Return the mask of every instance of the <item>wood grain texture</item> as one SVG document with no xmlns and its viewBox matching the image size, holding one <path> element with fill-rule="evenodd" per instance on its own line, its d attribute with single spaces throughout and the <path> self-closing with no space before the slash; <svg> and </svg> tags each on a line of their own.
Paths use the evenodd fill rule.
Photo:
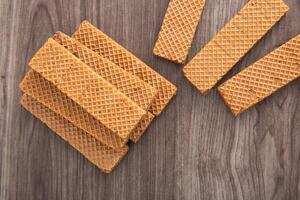
<svg viewBox="0 0 300 200">
<path fill-rule="evenodd" d="M 202 199 L 263 199 L 287 199 L 296 200 L 300 199 L 300 80 L 294 82 L 243 114 L 239 118 L 234 118 L 216 91 L 205 97 L 200 94 L 183 76 L 181 72 L 182 67 L 151 55 L 169 0 L 51 0 L 0 0 L 0 7 L 0 152 L 0 199 L 90 199 L 94 200 L 99 199 L 168 199 Z M 28 69 L 27 63 L 37 50 L 54 32 L 60 30 L 70 35 L 83 19 L 87 19 L 129 49 L 148 64 L 178 86 L 178 94 L 159 118 L 155 120 L 139 143 L 131 146 L 129 153 L 112 174 L 106 175 L 102 173 L 45 126 L 22 108 L 18 103 L 21 95 L 18 85 Z M 291 9 L 288 13 L 241 61 L 224 79 L 226 79 L 257 60 L 292 37 L 300 33 L 300 0 L 285 0 Z M 225 25 L 225 23 L 246 4 L 248 0 L 210 0 L 206 3 L 189 60 Z"/>
</svg>

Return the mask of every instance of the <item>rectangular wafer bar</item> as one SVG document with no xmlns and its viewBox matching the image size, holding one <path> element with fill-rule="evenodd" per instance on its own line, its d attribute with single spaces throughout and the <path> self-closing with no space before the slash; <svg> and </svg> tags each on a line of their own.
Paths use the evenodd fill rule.
<svg viewBox="0 0 300 200">
<path fill-rule="evenodd" d="M 118 89 L 138 105 L 142 108 L 147 111 L 151 105 L 153 101 L 156 96 L 158 91 L 154 88 L 137 77 L 129 73 L 123 69 L 97 53 L 88 48 L 75 39 L 68 36 L 61 32 L 57 32 L 53 37 L 53 39 L 63 46 L 79 59 L 90 67 L 98 74 Z M 130 135 L 130 139 L 135 142 L 140 138 L 152 121 L 154 116 L 148 112 L 141 120 L 137 126 Z"/>
<path fill-rule="evenodd" d="M 281 0 L 250 0 L 240 12 L 210 41 L 184 68 L 183 71 L 188 80 L 202 93 L 207 94 L 212 87 L 248 52 L 271 28 L 288 10 L 287 5 Z"/>
<path fill-rule="evenodd" d="M 77 150 L 85 157 L 104 172 L 108 173 L 112 171 L 112 170 L 126 154 L 128 150 L 128 146 L 118 149 L 113 149 L 103 144 L 96 139 L 74 125 L 54 112 L 37 101 L 33 98 L 25 94 L 21 99 L 21 105 L 48 126 L 52 130 Z"/>
<path fill-rule="evenodd" d="M 88 48 L 75 39 L 68 36 L 58 31 L 53 37 L 53 39 L 63 46 L 79 59 L 86 64 L 98 74 L 114 86 L 128 97 L 138 105 L 145 110 L 148 110 L 156 95 L 158 91 L 154 88 L 137 77 L 129 73 L 102 56 Z"/>
<path fill-rule="evenodd" d="M 20 84 L 20 89 L 25 93 L 29 95 L 38 101 L 42 104 L 61 116 L 100 141 L 104 144 L 110 147 L 115 148 L 120 148 L 126 144 L 128 140 L 125 140 L 121 138 L 115 133 L 109 129 L 80 106 L 62 92 L 53 84 L 44 78 L 38 73 L 31 69 L 28 72 L 25 77 Z"/>
<path fill-rule="evenodd" d="M 249 108 L 278 90 L 300 76 L 300 35 L 278 48 L 255 63 L 242 71 L 227 81 L 217 89 L 220 93 L 235 115 L 237 115 Z"/>
<path fill-rule="evenodd" d="M 154 115 L 158 116 L 162 111 L 171 99 L 176 93 L 176 87 L 152 69 L 123 47 L 116 42 L 108 36 L 99 30 L 87 21 L 83 21 L 78 30 L 73 34 L 73 38 L 74 38 L 94 51 L 100 54 L 133 75 L 138 76 L 142 80 L 149 84 L 158 90 L 158 94 L 151 105 L 150 110 Z"/>
<path fill-rule="evenodd" d="M 96 73 L 62 46 L 52 39 L 50 38 L 36 54 L 31 60 L 29 64 L 31 68 L 41 74 L 46 79 L 54 84 L 55 86 L 97 119 L 103 124 L 114 132 L 123 139 L 128 139 L 131 132 L 137 125 L 146 112 L 135 103 Z"/>
<path fill-rule="evenodd" d="M 30 69 L 20 85 L 20 89 L 25 93 L 31 96 L 50 109 L 57 113 L 83 130 L 87 132 L 100 141 L 110 147 L 115 148 L 119 148 L 123 146 L 127 143 L 127 140 L 122 139 L 87 112 L 81 107 L 59 90 L 50 82 L 45 79 L 38 73 Z M 154 117 L 149 111 L 141 120 L 137 126 L 130 134 L 130 139 L 136 143 L 151 123 Z"/>
<path fill-rule="evenodd" d="M 171 0 L 167 9 L 160 32 L 159 31 L 158 39 L 153 50 L 154 54 L 163 58 L 179 63 L 184 63 L 187 57 L 190 48 L 192 43 L 193 38 L 195 34 L 197 26 L 198 25 L 205 2 L 205 0 Z"/>
</svg>

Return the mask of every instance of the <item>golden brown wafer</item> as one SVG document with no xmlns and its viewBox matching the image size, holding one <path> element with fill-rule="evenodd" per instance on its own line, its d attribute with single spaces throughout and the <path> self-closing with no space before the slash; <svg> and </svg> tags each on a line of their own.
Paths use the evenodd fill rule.
<svg viewBox="0 0 300 200">
<path fill-rule="evenodd" d="M 62 46 L 52 39 L 50 38 L 36 54 L 31 60 L 29 64 L 31 68 L 39 73 L 46 79 L 51 82 L 60 90 L 77 103 L 107 127 L 124 139 L 128 139 L 131 132 L 137 125 L 146 112 L 122 93 L 101 77 Z"/>
<path fill-rule="evenodd" d="M 300 76 L 300 35 L 278 48 L 255 63 L 242 71 L 219 87 L 218 90 L 235 115 L 238 115 L 250 107 L 262 100 Z"/>
<path fill-rule="evenodd" d="M 94 71 L 105 79 L 118 89 L 143 109 L 148 110 L 152 103 L 158 92 L 157 90 L 137 77 L 129 73 L 123 69 L 97 53 L 88 48 L 75 39 L 68 36 L 61 32 L 57 32 L 53 37 L 53 39 L 63 46 L 82 61 L 94 70 Z M 136 142 L 142 135 L 150 124 L 153 118 L 151 113 L 147 113 L 141 120 L 137 126 L 130 135 L 130 139 Z"/>
<path fill-rule="evenodd" d="M 138 141 L 149 126 L 153 120 L 155 116 L 152 114 L 148 112 L 147 113 L 142 119 L 139 124 L 133 131 L 130 136 L 130 140 L 136 143 L 137 141 L 138 143 Z"/>
<path fill-rule="evenodd" d="M 93 69 L 99 75 L 109 82 L 133 101 L 138 105 L 145 110 L 148 110 L 156 95 L 158 91 L 154 88 L 137 77 L 129 73 L 102 56 L 88 48 L 75 39 L 68 36 L 58 31 L 53 37 L 53 39 L 63 46 L 83 62 Z"/>
<path fill-rule="evenodd" d="M 167 9 L 165 17 L 156 43 L 153 51 L 155 55 L 159 56 L 172 61 L 179 63 L 184 63 L 187 57 L 190 48 L 192 43 L 193 38 L 195 34 L 197 26 L 198 25 L 205 2 L 205 0 L 171 0 Z"/>
<path fill-rule="evenodd" d="M 119 137 L 109 129 L 107 128 L 81 107 L 55 87 L 53 84 L 45 79 L 38 73 L 31 69 L 26 75 L 23 81 L 21 82 L 20 87 L 23 92 L 28 94 L 43 104 L 80 128 L 93 136 L 103 143 L 113 148 L 119 148 L 125 145 L 128 141 Z M 148 127 L 151 123 L 154 117 L 149 111 L 141 120 L 135 129 L 131 132 L 130 137 L 131 141 L 137 142 Z"/>
<path fill-rule="evenodd" d="M 118 149 L 113 149 L 103 144 L 93 137 L 88 134 L 57 114 L 40 103 L 31 97 L 25 94 L 21 99 L 21 103 L 24 108 L 30 112 L 48 126 L 52 130 L 77 150 L 85 157 L 104 172 L 108 173 L 112 171 L 112 170 L 126 154 L 128 150 L 128 146 Z"/>
<path fill-rule="evenodd" d="M 120 148 L 126 144 L 128 140 L 124 140 L 105 126 L 99 121 L 87 112 L 80 106 L 71 99 L 69 98 L 50 82 L 44 78 L 38 73 L 33 70 L 29 70 L 24 79 L 20 85 L 21 90 L 25 93 L 31 96 L 38 101 L 61 116 L 100 141 L 110 147 L 115 148 Z"/>
<path fill-rule="evenodd" d="M 183 71 L 188 80 L 201 92 L 205 94 L 239 61 L 267 32 L 288 10 L 288 8 L 282 0 L 250 0 L 248 4 L 216 35 L 184 68 Z"/>
<path fill-rule="evenodd" d="M 127 50 L 98 29 L 88 22 L 84 21 L 80 26 L 78 30 L 74 33 L 73 37 L 86 46 L 96 52 L 100 54 L 133 75 L 135 75 L 158 90 L 158 95 L 154 100 L 151 107 L 150 106 L 150 111 L 157 116 L 161 113 L 170 100 L 176 93 L 176 87 L 152 69 L 140 60 Z"/>
</svg>

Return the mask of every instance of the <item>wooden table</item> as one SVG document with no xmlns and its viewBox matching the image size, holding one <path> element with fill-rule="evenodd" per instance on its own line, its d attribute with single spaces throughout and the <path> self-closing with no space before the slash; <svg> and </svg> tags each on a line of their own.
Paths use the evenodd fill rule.
<svg viewBox="0 0 300 200">
<path fill-rule="evenodd" d="M 0 200 L 31 199 L 106 199 L 147 199 L 151 200 L 176 199 L 180 200 L 201 199 L 279 199 L 300 199 L 300 79 L 291 84 L 237 118 L 232 115 L 219 95 L 215 90 L 207 96 L 202 96 L 183 76 L 181 71 L 182 67 L 153 56 L 152 51 L 169 0 L 38 0 L 0 0 L 0 7 L 0 117 Z M 159 118 L 157 118 L 139 143 L 132 145 L 129 153 L 116 169 L 109 175 L 104 174 L 20 106 L 18 101 L 21 95 L 18 85 L 28 69 L 28 62 L 41 45 L 56 31 L 60 30 L 68 34 L 72 33 L 79 24 L 85 18 L 107 33 L 172 82 L 178 86 L 178 94 Z M 300 0 L 285 0 L 292 10 L 245 56 L 228 77 L 244 68 L 300 32 Z M 224 25 L 248 0 L 207 0 L 203 15 L 189 58 L 190 60 Z"/>
</svg>

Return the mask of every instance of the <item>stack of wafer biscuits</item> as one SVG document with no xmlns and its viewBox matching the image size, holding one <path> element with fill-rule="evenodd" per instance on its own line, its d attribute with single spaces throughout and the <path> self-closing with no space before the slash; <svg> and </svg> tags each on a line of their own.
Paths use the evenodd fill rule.
<svg viewBox="0 0 300 200">
<path fill-rule="evenodd" d="M 155 117 L 159 115 L 176 93 L 176 87 L 133 55 L 91 24 L 85 21 L 71 38 L 59 31 L 41 47 L 29 63 L 30 69 L 19 86 L 24 93 L 21 99 L 22 106 L 38 118 L 81 153 L 89 160 L 103 171 L 109 173 L 125 155 L 128 150 L 128 141 L 137 142 Z"/>
</svg>

